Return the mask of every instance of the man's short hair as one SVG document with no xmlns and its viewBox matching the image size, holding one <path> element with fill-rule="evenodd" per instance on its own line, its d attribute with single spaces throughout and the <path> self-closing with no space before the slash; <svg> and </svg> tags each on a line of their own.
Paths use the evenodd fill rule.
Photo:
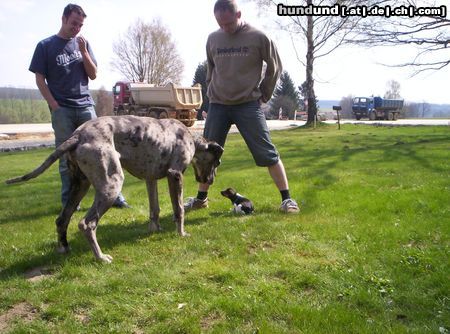
<svg viewBox="0 0 450 334">
<path fill-rule="evenodd" d="M 63 15 L 64 17 L 68 18 L 73 12 L 83 17 L 84 19 L 87 16 L 84 11 L 79 5 L 73 4 L 69 4 L 64 8 Z"/>
<path fill-rule="evenodd" d="M 214 6 L 214 13 L 218 12 L 229 11 L 233 14 L 237 13 L 238 12 L 238 8 L 237 4 L 235 0 L 217 0 Z"/>
</svg>

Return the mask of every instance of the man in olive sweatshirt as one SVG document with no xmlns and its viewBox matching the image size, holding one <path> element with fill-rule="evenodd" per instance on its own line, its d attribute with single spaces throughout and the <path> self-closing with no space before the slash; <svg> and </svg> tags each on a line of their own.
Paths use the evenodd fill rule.
<svg viewBox="0 0 450 334">
<path fill-rule="evenodd" d="M 296 213 L 300 211 L 297 204 L 290 196 L 288 182 L 284 166 L 276 149 L 271 140 L 264 114 L 260 107 L 262 102 L 267 102 L 271 97 L 282 70 L 281 62 L 274 43 L 263 33 L 241 20 L 241 13 L 238 9 L 235 0 L 217 0 L 214 7 L 214 13 L 220 29 L 210 34 L 206 43 L 207 61 L 207 93 L 210 104 L 204 130 L 204 137 L 215 141 L 223 147 L 231 125 L 235 124 L 243 137 L 257 165 L 267 167 L 270 175 L 281 194 L 281 203 L 280 210 L 287 213 Z M 199 184 L 197 197 L 188 198 L 184 206 L 186 211 L 208 207 L 207 193 L 209 188 L 209 184 Z M 267 65 L 262 78 L 263 61 Z"/>
</svg>

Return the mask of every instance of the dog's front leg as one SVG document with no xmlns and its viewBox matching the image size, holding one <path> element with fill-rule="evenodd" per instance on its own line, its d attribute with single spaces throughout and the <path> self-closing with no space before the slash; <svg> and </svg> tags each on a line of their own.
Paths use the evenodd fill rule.
<svg viewBox="0 0 450 334">
<path fill-rule="evenodd" d="M 174 214 L 174 219 L 177 225 L 177 230 L 180 236 L 189 236 L 189 234 L 184 231 L 184 216 L 183 193 L 183 173 L 177 170 L 169 169 L 167 179 L 168 177 L 168 182 L 170 195 Z"/>
<path fill-rule="evenodd" d="M 149 225 L 149 231 L 150 233 L 163 230 L 162 229 L 159 223 L 159 219 L 160 209 L 158 197 L 157 180 L 146 180 L 146 184 L 147 188 L 149 204 L 149 216 L 150 220 Z"/>
</svg>

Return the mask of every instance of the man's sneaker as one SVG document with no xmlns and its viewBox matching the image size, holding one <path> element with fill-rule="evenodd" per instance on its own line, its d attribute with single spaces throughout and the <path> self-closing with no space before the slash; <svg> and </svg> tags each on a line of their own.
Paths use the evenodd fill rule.
<svg viewBox="0 0 450 334">
<path fill-rule="evenodd" d="M 282 211 L 285 213 L 298 213 L 300 210 L 295 200 L 289 198 L 281 202 L 280 211 Z"/>
<path fill-rule="evenodd" d="M 185 212 L 193 210 L 195 210 L 208 207 L 208 198 L 201 200 L 195 197 L 188 197 L 185 203 L 184 204 L 184 208 Z"/>
<path fill-rule="evenodd" d="M 116 200 L 113 204 L 112 206 L 116 208 L 123 209 L 131 208 L 131 207 L 126 201 L 122 201 Z"/>
</svg>

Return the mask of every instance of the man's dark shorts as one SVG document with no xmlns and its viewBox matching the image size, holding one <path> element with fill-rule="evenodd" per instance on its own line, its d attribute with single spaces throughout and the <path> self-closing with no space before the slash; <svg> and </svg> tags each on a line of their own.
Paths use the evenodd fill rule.
<svg viewBox="0 0 450 334">
<path fill-rule="evenodd" d="M 259 101 L 252 101 L 237 105 L 225 105 L 214 103 L 210 103 L 204 130 L 204 137 L 215 141 L 224 147 L 227 135 L 232 124 L 235 124 L 246 143 L 255 161 L 256 165 L 266 167 L 276 164 L 279 160 L 279 155 L 271 140 L 264 113 L 261 109 Z"/>
</svg>

